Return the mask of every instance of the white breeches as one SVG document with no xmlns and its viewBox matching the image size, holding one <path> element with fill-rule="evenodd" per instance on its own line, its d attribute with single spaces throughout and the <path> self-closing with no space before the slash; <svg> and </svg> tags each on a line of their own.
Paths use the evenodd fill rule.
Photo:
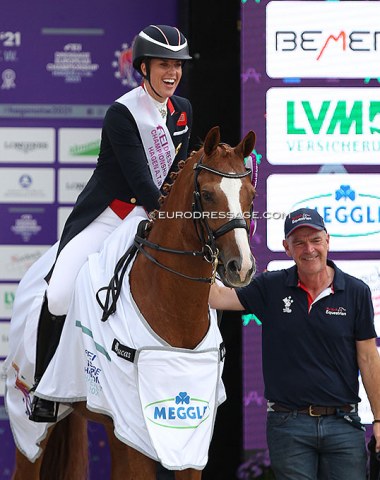
<svg viewBox="0 0 380 480">
<path fill-rule="evenodd" d="M 122 223 L 122 219 L 115 214 L 108 206 L 95 220 L 79 233 L 63 248 L 58 257 L 47 289 L 48 309 L 54 315 L 66 315 L 69 307 L 75 283 L 75 280 L 81 268 L 86 261 L 89 254 L 99 251 L 105 239 Z"/>
</svg>

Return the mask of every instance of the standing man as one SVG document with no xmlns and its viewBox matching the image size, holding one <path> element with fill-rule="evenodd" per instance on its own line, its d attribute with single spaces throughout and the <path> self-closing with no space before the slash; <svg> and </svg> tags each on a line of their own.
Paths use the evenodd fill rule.
<svg viewBox="0 0 380 480">
<path fill-rule="evenodd" d="M 287 255 L 293 259 L 296 265 L 286 270 L 260 273 L 247 287 L 235 290 L 213 284 L 210 295 L 210 307 L 224 310 L 245 310 L 256 315 L 262 322 L 262 347 L 265 396 L 268 402 L 267 427 L 267 439 L 272 466 L 277 480 L 364 480 L 366 476 L 366 452 L 364 428 L 361 424 L 357 407 L 359 399 L 358 369 L 361 374 L 374 416 L 374 434 L 380 451 L 380 359 L 376 346 L 376 335 L 370 289 L 364 282 L 343 272 L 331 261 L 327 259 L 329 248 L 329 236 L 322 218 L 315 210 L 303 208 L 289 214 L 285 221 L 283 246 Z"/>
</svg>

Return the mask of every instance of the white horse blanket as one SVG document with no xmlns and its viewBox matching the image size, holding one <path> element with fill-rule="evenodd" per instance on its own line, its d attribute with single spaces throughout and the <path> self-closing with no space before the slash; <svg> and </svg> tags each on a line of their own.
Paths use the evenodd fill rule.
<svg viewBox="0 0 380 480">
<path fill-rule="evenodd" d="M 138 223 L 144 218 L 134 213 L 106 240 L 103 251 L 91 255 L 79 273 L 73 298 L 63 330 L 60 345 L 35 394 L 43 398 L 60 401 L 59 420 L 71 412 L 70 403 L 86 400 L 89 410 L 110 415 L 114 422 L 115 434 L 120 440 L 163 464 L 168 469 L 179 470 L 187 468 L 201 469 L 206 466 L 217 406 L 225 400 L 225 391 L 221 377 L 224 357 L 221 337 L 217 324 L 215 312 L 210 312 L 211 323 L 207 335 L 194 350 L 173 348 L 154 333 L 139 311 L 130 293 L 127 273 L 115 313 L 105 322 L 100 321 L 102 311 L 95 299 L 96 292 L 110 282 L 115 264 L 132 242 Z M 36 332 L 39 314 L 46 286 L 43 279 L 55 259 L 56 245 L 33 265 L 20 283 L 16 296 L 10 334 L 10 353 L 5 363 L 6 379 L 6 405 L 17 447 L 33 462 L 40 454 L 39 442 L 45 437 L 49 425 L 32 422 L 28 418 L 31 401 L 29 390 L 33 382 Z"/>
</svg>

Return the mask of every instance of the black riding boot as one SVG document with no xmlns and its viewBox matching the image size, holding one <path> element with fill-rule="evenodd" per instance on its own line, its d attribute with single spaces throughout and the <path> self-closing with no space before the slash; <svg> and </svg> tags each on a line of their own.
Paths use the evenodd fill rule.
<svg viewBox="0 0 380 480">
<path fill-rule="evenodd" d="M 54 316 L 49 311 L 46 296 L 45 298 L 42 307 L 38 325 L 37 335 L 36 358 L 34 385 L 30 391 L 35 391 L 57 348 L 60 338 L 65 318 L 65 316 Z M 58 403 L 47 400 L 34 396 L 31 408 L 31 412 L 29 419 L 36 422 L 53 422 L 57 421 Z"/>
</svg>

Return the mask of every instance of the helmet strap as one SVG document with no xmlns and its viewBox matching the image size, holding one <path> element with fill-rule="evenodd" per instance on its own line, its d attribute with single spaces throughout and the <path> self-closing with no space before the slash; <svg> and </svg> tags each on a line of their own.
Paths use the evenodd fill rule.
<svg viewBox="0 0 380 480">
<path fill-rule="evenodd" d="M 146 73 L 145 77 L 143 74 L 144 81 L 145 79 L 149 84 L 153 91 L 158 97 L 163 98 L 165 98 L 162 96 L 156 91 L 151 82 L 150 75 L 150 59 L 146 58 L 144 62 L 146 69 Z"/>
</svg>

